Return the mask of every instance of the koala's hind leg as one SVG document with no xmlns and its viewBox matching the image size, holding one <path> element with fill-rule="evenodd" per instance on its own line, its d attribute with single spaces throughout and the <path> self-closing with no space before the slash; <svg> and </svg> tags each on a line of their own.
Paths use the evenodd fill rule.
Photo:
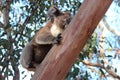
<svg viewBox="0 0 120 80">
<path fill-rule="evenodd" d="M 21 55 L 20 60 L 21 65 L 25 68 L 36 68 L 31 64 L 33 64 L 35 63 L 32 63 L 33 57 L 33 47 L 29 42 L 24 48 Z"/>
</svg>

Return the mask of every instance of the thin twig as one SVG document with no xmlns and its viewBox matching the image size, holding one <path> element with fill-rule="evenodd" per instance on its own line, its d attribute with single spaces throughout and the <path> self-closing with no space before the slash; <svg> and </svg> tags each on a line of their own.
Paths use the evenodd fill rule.
<svg viewBox="0 0 120 80">
<path fill-rule="evenodd" d="M 82 63 L 89 66 L 99 67 L 104 69 L 105 71 L 106 69 L 106 73 L 107 72 L 112 76 L 115 78 L 116 78 L 120 79 L 120 76 L 115 73 L 113 69 L 112 70 L 110 69 L 105 68 L 107 67 L 103 67 L 105 66 L 99 63 L 92 63 L 88 61 L 83 60 Z"/>
</svg>

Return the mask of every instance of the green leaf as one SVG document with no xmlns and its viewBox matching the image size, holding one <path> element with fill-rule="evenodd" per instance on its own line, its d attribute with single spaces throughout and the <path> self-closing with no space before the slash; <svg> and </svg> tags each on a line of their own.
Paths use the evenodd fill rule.
<svg viewBox="0 0 120 80">
<path fill-rule="evenodd" d="M 109 65 L 107 65 L 107 69 L 111 69 L 111 66 Z"/>
<path fill-rule="evenodd" d="M 13 76 L 12 70 L 10 69 L 8 69 L 9 75 L 9 76 Z"/>
<path fill-rule="evenodd" d="M 11 27 L 10 23 L 8 23 L 5 28 L 6 29 L 10 28 Z"/>
<path fill-rule="evenodd" d="M 115 68 L 115 72 L 117 72 L 117 68 Z"/>
<path fill-rule="evenodd" d="M 109 56 L 105 56 L 108 57 L 114 57 L 111 55 L 107 55 Z"/>
<path fill-rule="evenodd" d="M 24 80 L 27 76 L 26 74 L 22 79 Z"/>
<path fill-rule="evenodd" d="M 104 60 L 101 60 L 101 62 L 104 66 Z"/>
<path fill-rule="evenodd" d="M 0 39 L 0 46 L 3 46 L 6 50 L 8 48 L 10 44 L 8 40 L 4 39 Z"/>
<path fill-rule="evenodd" d="M 23 74 L 26 72 L 24 71 L 20 72 Z"/>
<path fill-rule="evenodd" d="M 120 8 L 120 0 L 118 1 L 118 5 Z"/>
<path fill-rule="evenodd" d="M 105 76 L 105 73 L 104 72 L 100 67 L 99 71 L 100 69 L 101 74 Z"/>
<path fill-rule="evenodd" d="M 28 31 L 26 32 L 28 36 L 31 36 L 31 33 L 34 31 L 32 29 L 27 27 L 26 30 Z"/>
</svg>

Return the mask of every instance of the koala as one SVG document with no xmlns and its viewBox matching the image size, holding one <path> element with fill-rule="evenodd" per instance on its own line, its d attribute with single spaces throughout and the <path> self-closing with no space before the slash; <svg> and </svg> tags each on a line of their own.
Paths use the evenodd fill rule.
<svg viewBox="0 0 120 80">
<path fill-rule="evenodd" d="M 62 38 L 61 34 L 62 34 L 66 27 L 69 23 L 71 18 L 70 16 L 70 12 L 62 12 L 55 6 L 51 7 L 48 11 L 48 17 L 52 20 L 48 21 L 48 22 L 44 27 L 38 30 L 32 40 L 23 48 L 20 60 L 21 65 L 25 68 L 30 71 L 35 71 L 38 66 L 43 60 L 47 54 L 54 44 L 60 44 L 60 42 Z"/>
</svg>

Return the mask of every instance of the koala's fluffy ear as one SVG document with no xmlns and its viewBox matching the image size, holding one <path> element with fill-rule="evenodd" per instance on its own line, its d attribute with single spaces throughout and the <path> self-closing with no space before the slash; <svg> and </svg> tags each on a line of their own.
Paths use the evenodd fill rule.
<svg viewBox="0 0 120 80">
<path fill-rule="evenodd" d="M 48 10 L 48 12 L 47 16 L 51 19 L 52 19 L 57 16 L 61 15 L 62 13 L 58 8 L 57 6 L 53 6 L 49 8 L 51 9 Z"/>
</svg>

